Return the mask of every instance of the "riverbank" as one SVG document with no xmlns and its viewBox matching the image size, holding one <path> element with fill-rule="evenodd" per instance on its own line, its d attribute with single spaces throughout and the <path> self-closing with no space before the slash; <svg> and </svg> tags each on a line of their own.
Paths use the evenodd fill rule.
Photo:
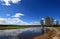
<svg viewBox="0 0 60 39">
<path fill-rule="evenodd" d="M 47 27 L 50 28 L 54 28 L 52 29 L 56 32 L 54 33 L 50 31 L 49 31 L 45 34 L 35 37 L 33 38 L 36 39 L 46 39 L 44 38 L 49 39 L 60 39 L 60 33 L 59 29 L 58 29 L 55 27 Z M 51 34 L 52 33 L 54 34 Z"/>
</svg>

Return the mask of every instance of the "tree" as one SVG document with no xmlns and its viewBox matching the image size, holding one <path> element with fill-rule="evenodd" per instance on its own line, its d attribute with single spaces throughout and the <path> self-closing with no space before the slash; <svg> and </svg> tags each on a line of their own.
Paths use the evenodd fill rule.
<svg viewBox="0 0 60 39">
<path fill-rule="evenodd" d="M 44 24 L 44 20 L 42 19 L 41 18 L 40 22 L 43 27 Z"/>
<path fill-rule="evenodd" d="M 54 25 L 54 19 L 53 18 L 49 19 L 51 20 L 50 24 L 53 25 Z"/>
<path fill-rule="evenodd" d="M 51 21 L 50 17 L 46 16 L 45 21 L 46 26 L 48 26 L 48 27 L 52 24 L 50 23 Z"/>
<path fill-rule="evenodd" d="M 56 21 L 56 25 L 59 25 L 59 21 L 57 19 Z"/>
<path fill-rule="evenodd" d="M 44 30 L 44 19 L 43 17 L 40 21 L 42 27 L 41 31 L 42 29 L 41 33 L 44 34 L 45 33 Z"/>
</svg>

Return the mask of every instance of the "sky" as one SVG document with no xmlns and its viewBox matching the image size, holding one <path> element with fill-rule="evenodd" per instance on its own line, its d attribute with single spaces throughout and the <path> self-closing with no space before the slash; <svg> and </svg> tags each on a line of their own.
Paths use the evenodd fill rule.
<svg viewBox="0 0 60 39">
<path fill-rule="evenodd" d="M 12 24 L 16 25 L 14 24 L 21 25 L 35 25 L 40 24 L 40 22 L 41 18 L 45 18 L 45 16 L 48 16 L 55 19 L 60 21 L 59 15 L 60 17 L 59 13 L 60 15 L 60 0 L 0 0 L 0 24 Z"/>
</svg>

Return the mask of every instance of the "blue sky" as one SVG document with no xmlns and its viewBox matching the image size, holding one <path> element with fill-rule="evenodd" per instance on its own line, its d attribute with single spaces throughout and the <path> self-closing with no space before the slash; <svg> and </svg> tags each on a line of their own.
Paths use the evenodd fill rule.
<svg viewBox="0 0 60 39">
<path fill-rule="evenodd" d="M 8 20 L 8 22 L 6 24 L 8 23 L 8 24 L 12 24 L 16 22 L 16 20 L 19 20 L 19 21 L 17 21 L 17 23 L 16 24 L 22 23 L 22 24 L 39 24 L 41 18 L 44 18 L 45 16 L 50 16 L 52 18 L 56 19 L 60 21 L 60 18 L 59 17 L 60 15 L 59 14 L 60 14 L 60 0 L 2 0 L 0 1 L 0 19 L 2 24 L 5 24 L 6 20 Z M 2 19 L 5 19 L 5 20 L 2 20 Z M 14 22 L 13 20 L 15 20 Z M 11 21 L 13 21 L 13 23 Z M 11 23 L 9 23 L 10 21 Z M 21 21 L 23 21 L 21 22 Z M 13 19 L 13 20 L 12 19 Z"/>
</svg>

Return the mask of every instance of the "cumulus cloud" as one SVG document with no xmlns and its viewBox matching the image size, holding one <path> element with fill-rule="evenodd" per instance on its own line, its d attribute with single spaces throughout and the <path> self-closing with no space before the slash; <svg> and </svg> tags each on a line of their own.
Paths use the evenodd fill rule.
<svg viewBox="0 0 60 39">
<path fill-rule="evenodd" d="M 18 18 L 0 18 L 0 24 L 19 24 L 20 22 L 20 24 L 24 22 Z"/>
<path fill-rule="evenodd" d="M 0 1 L 2 4 L 3 5 L 10 6 L 12 4 L 10 3 L 16 4 L 22 0 L 0 0 Z"/>
<path fill-rule="evenodd" d="M 17 3 L 22 0 L 9 0 L 13 3 Z"/>
<path fill-rule="evenodd" d="M 25 15 L 21 13 L 17 13 L 13 16 L 11 17 L 18 17 L 23 16 Z"/>
<path fill-rule="evenodd" d="M 16 14 L 9 18 L 0 18 L 0 24 L 7 24 L 11 25 L 9 24 L 16 25 L 39 25 L 40 23 L 36 21 L 28 22 L 26 22 L 20 19 L 21 16 L 24 16 L 24 14 L 20 13 L 16 13 Z M 8 16 L 10 16 L 10 14 L 5 14 Z"/>
<path fill-rule="evenodd" d="M 5 22 L 6 18 L 0 18 L 0 24 L 3 24 Z"/>
<path fill-rule="evenodd" d="M 24 16 L 24 14 L 20 13 L 16 13 L 16 14 L 12 16 L 10 14 L 6 14 L 6 16 L 11 16 L 10 18 L 4 18 L 0 17 L 0 24 L 4 24 L 11 25 L 9 24 L 14 25 L 39 25 L 40 23 L 38 21 L 26 22 L 20 19 L 22 18 L 19 17 Z"/>
<path fill-rule="evenodd" d="M 29 23 L 22 20 L 18 18 L 0 18 L 0 24 L 7 24 L 11 25 L 9 24 L 16 25 L 39 25 L 39 22 L 33 21 L 35 22 L 29 22 Z"/>
<path fill-rule="evenodd" d="M 30 22 L 29 25 L 39 25 L 41 24 L 37 21 L 32 21 L 34 22 Z"/>
</svg>

